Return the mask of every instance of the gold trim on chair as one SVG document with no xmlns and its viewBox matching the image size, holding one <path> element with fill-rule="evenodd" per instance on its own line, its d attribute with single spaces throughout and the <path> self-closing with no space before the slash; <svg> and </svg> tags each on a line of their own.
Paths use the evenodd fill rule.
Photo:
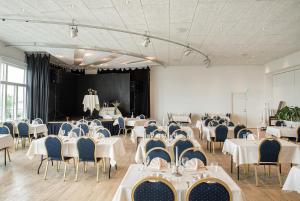
<svg viewBox="0 0 300 201">
<path fill-rule="evenodd" d="M 132 190 L 131 195 L 132 201 L 134 201 L 134 192 L 135 192 L 137 187 L 144 182 L 148 181 L 153 182 L 161 182 L 168 186 L 172 191 L 174 196 L 174 201 L 177 201 L 178 200 L 177 196 L 177 192 L 174 186 L 167 180 L 161 177 L 149 176 L 150 177 L 146 177 L 136 182 Z"/>
<path fill-rule="evenodd" d="M 277 170 L 279 182 L 281 187 L 282 185 L 280 169 L 279 157 L 280 157 L 281 149 L 282 145 L 281 145 L 280 141 L 275 138 L 271 136 L 269 137 L 268 137 L 261 141 L 258 147 L 258 161 L 255 165 L 255 172 L 256 186 L 258 186 L 258 180 L 257 171 L 257 167 L 261 165 L 259 164 L 277 164 L 275 165 L 279 168 Z M 279 143 L 280 147 L 277 160 L 276 162 L 260 162 L 261 158 L 260 149 L 261 145 L 266 141 L 277 141 Z M 270 165 L 269 167 L 269 176 L 270 174 Z"/>
<path fill-rule="evenodd" d="M 162 150 L 166 152 L 166 154 L 167 152 L 170 157 L 172 163 L 174 161 L 174 157 L 173 159 L 172 154 L 170 154 L 166 148 L 156 147 L 151 149 L 146 153 L 145 158 L 147 158 L 150 152 L 154 150 Z M 148 163 L 147 166 L 149 165 Z"/>
<path fill-rule="evenodd" d="M 189 197 L 191 192 L 193 189 L 193 188 L 202 183 L 218 183 L 220 184 L 228 191 L 229 195 L 230 201 L 232 201 L 233 198 L 232 193 L 232 192 L 227 184 L 223 181 L 219 179 L 211 177 L 207 177 L 209 178 L 206 178 L 199 180 L 191 185 L 188 189 L 186 193 L 186 201 L 189 201 Z"/>
</svg>

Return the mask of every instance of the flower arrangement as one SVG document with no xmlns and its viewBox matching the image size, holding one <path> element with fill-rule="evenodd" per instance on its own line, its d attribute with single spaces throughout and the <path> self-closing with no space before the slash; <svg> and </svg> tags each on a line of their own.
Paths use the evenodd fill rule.
<svg viewBox="0 0 300 201">
<path fill-rule="evenodd" d="M 97 95 L 97 90 L 96 90 L 89 88 L 88 90 L 88 94 L 91 95 Z"/>
<path fill-rule="evenodd" d="M 116 101 L 111 104 L 116 108 L 120 106 L 120 102 Z"/>
</svg>

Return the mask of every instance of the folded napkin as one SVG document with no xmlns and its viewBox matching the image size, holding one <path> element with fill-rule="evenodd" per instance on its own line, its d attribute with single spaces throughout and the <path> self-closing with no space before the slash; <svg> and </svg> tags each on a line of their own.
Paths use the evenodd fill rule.
<svg viewBox="0 0 300 201">
<path fill-rule="evenodd" d="M 161 158 L 157 157 L 153 159 L 152 160 L 148 166 L 149 168 L 161 170 L 161 169 L 169 167 L 168 166 L 167 161 Z"/>
<path fill-rule="evenodd" d="M 193 170 L 197 170 L 201 169 L 205 167 L 204 163 L 200 160 L 196 158 L 194 158 L 192 159 L 187 161 L 185 165 L 185 168 L 188 169 Z"/>
<path fill-rule="evenodd" d="M 154 137 L 154 138 L 159 139 L 165 139 L 166 136 L 163 134 L 156 134 Z"/>
<path fill-rule="evenodd" d="M 69 132 L 68 135 L 69 138 L 77 138 L 78 137 L 76 133 L 74 132 Z"/>
<path fill-rule="evenodd" d="M 182 134 L 178 134 L 180 135 L 176 135 L 175 139 L 187 138 L 186 137 L 186 136 Z"/>
</svg>

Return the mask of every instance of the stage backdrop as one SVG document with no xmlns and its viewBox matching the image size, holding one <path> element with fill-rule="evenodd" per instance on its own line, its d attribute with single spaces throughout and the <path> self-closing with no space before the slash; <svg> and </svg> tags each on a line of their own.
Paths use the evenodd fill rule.
<svg viewBox="0 0 300 201">
<path fill-rule="evenodd" d="M 58 120 L 63 119 L 67 116 L 74 117 L 80 117 L 84 115 L 82 102 L 85 94 L 87 94 L 87 89 L 90 88 L 97 90 L 101 107 L 102 107 L 104 101 L 111 102 L 118 100 L 121 104 L 119 108 L 124 116 L 130 116 L 132 111 L 135 115 L 144 114 L 149 117 L 150 105 L 149 100 L 150 100 L 149 96 L 150 92 L 149 87 L 149 68 L 145 69 L 122 71 L 102 71 L 98 74 L 94 75 L 86 75 L 78 73 L 67 72 L 54 66 L 52 66 L 50 74 L 49 97 L 49 120 Z"/>
</svg>

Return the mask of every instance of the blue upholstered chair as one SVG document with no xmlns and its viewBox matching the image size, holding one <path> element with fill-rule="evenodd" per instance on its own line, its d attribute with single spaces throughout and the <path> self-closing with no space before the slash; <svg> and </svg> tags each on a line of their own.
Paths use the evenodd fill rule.
<svg viewBox="0 0 300 201">
<path fill-rule="evenodd" d="M 84 172 L 87 172 L 87 164 L 88 162 L 92 162 L 97 164 L 97 183 L 99 180 L 99 173 L 100 165 L 99 163 L 101 159 L 102 158 L 96 157 L 96 147 L 95 143 L 93 139 L 89 137 L 80 137 L 77 142 L 78 155 L 78 160 L 76 166 L 76 174 L 75 181 L 79 180 L 78 179 L 78 173 L 79 163 L 82 162 L 84 163 Z"/>
<path fill-rule="evenodd" d="M 234 138 L 237 138 L 238 133 L 241 129 L 245 129 L 247 127 L 245 125 L 237 124 L 239 125 L 235 126 L 234 131 Z"/>
<path fill-rule="evenodd" d="M 103 127 L 104 128 L 99 128 L 96 133 L 104 136 L 105 137 L 111 137 L 111 134 L 109 130 Z"/>
<path fill-rule="evenodd" d="M 189 148 L 184 151 L 183 151 L 179 157 L 179 161 L 183 162 L 182 161 L 181 159 L 185 157 L 186 158 L 189 160 L 196 158 L 197 159 L 201 160 L 206 167 L 207 163 L 207 158 L 203 152 L 198 148 Z"/>
<path fill-rule="evenodd" d="M 248 137 L 248 135 L 253 133 L 252 132 L 252 131 L 248 129 L 244 128 L 245 129 L 241 129 L 238 133 L 237 137 L 240 138 L 244 138 L 245 135 L 247 139 Z"/>
<path fill-rule="evenodd" d="M 139 114 L 139 119 L 145 119 L 146 118 L 145 115 L 141 114 L 140 116 Z"/>
<path fill-rule="evenodd" d="M 9 128 L 10 133 L 14 139 L 16 136 L 16 135 L 14 131 L 14 126 L 12 122 L 4 122 L 3 125 Z"/>
<path fill-rule="evenodd" d="M 156 130 L 159 128 L 155 125 L 153 124 L 151 124 L 149 125 L 145 128 L 146 135 L 150 135 L 151 134 Z"/>
<path fill-rule="evenodd" d="M 234 127 L 234 123 L 230 121 L 230 122 L 227 123 L 227 126 L 230 127 Z"/>
<path fill-rule="evenodd" d="M 157 139 L 152 139 L 148 141 L 147 142 L 145 145 L 145 151 L 146 153 L 153 148 L 159 147 L 162 148 L 166 148 L 166 147 L 165 143 L 161 140 Z"/>
<path fill-rule="evenodd" d="M 215 152 L 215 144 L 216 142 L 220 142 L 220 144 L 226 140 L 227 138 L 228 131 L 228 127 L 224 125 L 218 125 L 215 129 L 215 137 L 211 137 L 212 141 L 209 143 L 212 144 L 213 152 L 214 154 Z M 210 146 L 211 148 L 211 145 Z"/>
<path fill-rule="evenodd" d="M 88 121 L 84 119 L 81 119 L 77 122 L 79 123 L 83 123 L 88 124 Z"/>
<path fill-rule="evenodd" d="M 146 177 L 137 182 L 134 186 L 132 192 L 131 197 L 132 201 L 177 201 L 177 193 L 175 189 L 171 183 L 164 179 L 160 177 Z"/>
<path fill-rule="evenodd" d="M 204 122 L 204 126 L 207 127 L 210 121 L 214 120 L 210 118 L 207 118 Z"/>
<path fill-rule="evenodd" d="M 211 127 L 215 127 L 219 125 L 218 121 L 214 120 L 213 120 L 209 122 L 208 125 L 209 126 Z"/>
<path fill-rule="evenodd" d="M 178 158 L 183 152 L 184 151 L 190 148 L 193 148 L 194 146 L 192 142 L 193 141 L 191 141 L 187 139 L 181 139 L 183 138 L 179 139 L 176 141 L 175 142 L 172 147 L 172 152 L 175 159 L 176 153 L 176 147 L 178 147 Z"/>
<path fill-rule="evenodd" d="M 125 119 L 122 117 L 118 117 L 117 121 L 118 121 L 119 130 L 118 135 L 120 135 L 122 131 L 123 131 L 126 136 L 127 132 L 127 129 L 125 125 Z"/>
<path fill-rule="evenodd" d="M 154 120 L 149 120 L 148 123 L 148 125 L 152 125 L 152 124 L 156 125 L 157 122 Z"/>
<path fill-rule="evenodd" d="M 10 134 L 10 131 L 8 127 L 4 125 L 2 126 L 0 126 L 0 135 L 3 134 Z"/>
<path fill-rule="evenodd" d="M 103 126 L 101 121 L 97 119 L 94 119 L 92 122 L 93 125 L 96 126 Z"/>
<path fill-rule="evenodd" d="M 159 158 L 163 159 L 169 163 L 172 161 L 172 158 L 166 149 L 160 147 L 156 147 L 151 149 L 146 153 L 146 158 L 149 158 L 148 164 L 146 165 L 149 165 L 154 158 Z"/>
<path fill-rule="evenodd" d="M 186 131 L 182 129 L 178 129 L 174 131 L 173 134 L 175 138 L 179 135 L 181 135 L 185 137 L 186 139 L 188 136 L 188 135 Z"/>
<path fill-rule="evenodd" d="M 159 129 L 157 129 L 153 131 L 154 138 L 159 135 L 160 136 L 168 137 L 167 136 L 167 134 L 165 130 Z"/>
<path fill-rule="evenodd" d="M 188 189 L 186 195 L 186 201 L 200 201 L 198 200 L 205 201 L 232 201 L 232 193 L 227 184 L 226 185 L 223 181 L 216 178 L 206 178 L 198 181 L 191 185 Z"/>
<path fill-rule="evenodd" d="M 281 181 L 281 177 L 280 168 L 279 157 L 281 149 L 281 145 L 279 141 L 275 138 L 267 138 L 260 142 L 259 149 L 259 157 L 258 161 L 255 166 L 255 172 L 256 182 L 256 186 L 258 186 L 258 180 L 257 171 L 257 167 L 260 165 L 269 166 L 269 175 L 270 173 L 270 166 L 276 166 L 278 167 L 277 171 L 278 173 L 278 177 L 280 185 L 280 187 L 282 183 Z"/>
<path fill-rule="evenodd" d="M 75 133 L 77 136 L 77 137 L 84 136 L 85 135 L 83 129 L 78 127 L 74 128 L 69 132 Z"/>
<path fill-rule="evenodd" d="M 61 134 L 65 136 L 68 136 L 68 134 L 72 129 L 73 128 L 72 124 L 71 124 L 68 122 L 64 122 L 61 126 L 59 132 Z"/>
<path fill-rule="evenodd" d="M 169 121 L 168 124 L 169 127 L 171 124 L 177 124 L 177 122 L 175 121 Z"/>
<path fill-rule="evenodd" d="M 43 124 L 43 120 L 40 118 L 36 118 L 31 122 L 34 124 Z"/>
<path fill-rule="evenodd" d="M 169 125 L 168 128 L 169 135 L 172 135 L 174 131 L 180 129 L 180 126 L 177 124 L 176 124 L 173 123 Z"/>
<path fill-rule="evenodd" d="M 89 133 L 89 129 L 88 125 L 84 123 L 81 123 L 77 125 L 77 127 L 82 129 L 84 133 L 83 135 L 88 135 Z"/>
<path fill-rule="evenodd" d="M 28 137 L 29 141 L 30 144 L 31 140 L 32 136 L 33 138 L 33 134 L 29 134 L 29 124 L 25 122 L 19 122 L 17 126 L 18 130 L 18 139 L 21 139 L 22 143 L 22 145 L 24 148 L 26 144 L 26 140 Z"/>
<path fill-rule="evenodd" d="M 69 160 L 72 159 L 74 160 L 74 169 L 75 167 L 75 159 L 72 157 L 67 157 L 63 155 L 63 144 L 61 140 L 56 136 L 52 135 L 49 135 L 45 140 L 45 145 L 47 153 L 47 156 L 46 161 L 47 159 L 44 178 L 46 181 L 49 162 L 50 161 L 57 161 L 57 171 L 59 171 L 59 162 L 63 162 L 65 163 L 64 172 L 64 180 L 65 182 L 66 175 L 66 171 L 67 165 Z"/>
<path fill-rule="evenodd" d="M 284 121 L 282 121 L 278 120 L 277 122 L 276 120 L 275 126 L 280 126 L 278 127 L 284 126 L 285 126 L 285 125 Z"/>
</svg>

